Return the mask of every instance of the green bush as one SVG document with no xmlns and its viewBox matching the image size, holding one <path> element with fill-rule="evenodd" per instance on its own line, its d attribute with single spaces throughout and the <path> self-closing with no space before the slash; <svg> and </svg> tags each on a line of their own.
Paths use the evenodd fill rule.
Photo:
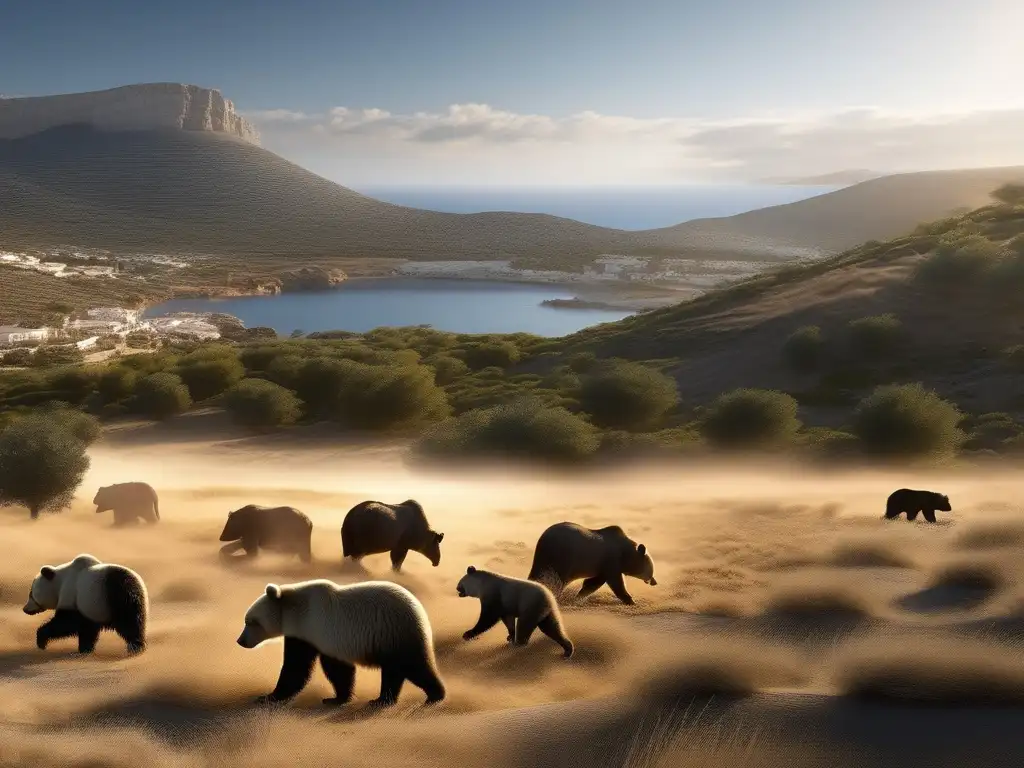
<svg viewBox="0 0 1024 768">
<path fill-rule="evenodd" d="M 67 393 L 69 400 L 76 404 L 80 404 L 97 389 L 98 378 L 94 371 L 83 367 L 60 368 L 49 375 L 47 389 Z"/>
<path fill-rule="evenodd" d="M 103 372 L 97 380 L 97 389 L 105 403 L 112 403 L 119 402 L 131 396 L 134 391 L 135 384 L 138 379 L 138 374 L 135 370 L 122 366 L 114 366 Z"/>
<path fill-rule="evenodd" d="M 16 348 L 5 353 L 0 359 L 0 365 L 15 367 L 26 367 L 31 365 L 33 356 L 32 350 L 27 348 Z"/>
<path fill-rule="evenodd" d="M 505 341 L 467 344 L 463 349 L 463 358 L 470 369 L 477 370 L 493 366 L 503 369 L 513 365 L 521 359 L 521 350 L 515 344 Z"/>
<path fill-rule="evenodd" d="M 84 353 L 74 345 L 61 345 L 57 346 L 39 346 L 31 359 L 31 364 L 36 367 L 47 367 L 60 365 L 65 366 L 81 365 L 84 361 Z"/>
<path fill-rule="evenodd" d="M 232 352 L 230 356 L 219 354 L 211 350 L 207 356 L 189 356 L 180 361 L 176 373 L 188 388 L 191 399 L 197 403 L 221 394 L 243 378 L 246 372 L 242 364 Z"/>
<path fill-rule="evenodd" d="M 454 382 L 467 375 L 469 371 L 469 367 L 460 359 L 447 355 L 438 355 L 427 362 L 435 370 L 435 381 L 440 385 L 446 385 Z"/>
<path fill-rule="evenodd" d="M 762 449 L 774 447 L 792 441 L 800 426 L 797 416 L 798 406 L 796 400 L 784 393 L 772 390 L 740 389 L 720 395 L 704 414 L 699 427 L 701 435 L 713 447 L 729 450 Z"/>
<path fill-rule="evenodd" d="M 298 372 L 294 390 L 308 407 L 310 413 L 320 417 L 329 418 L 338 413 L 344 392 L 347 388 L 358 386 L 364 377 L 363 370 L 365 365 L 349 360 L 318 357 L 307 360 Z"/>
<path fill-rule="evenodd" d="M 568 369 L 573 372 L 580 374 L 589 373 L 595 370 L 599 363 L 595 353 L 591 352 L 581 352 L 573 355 L 569 358 L 568 365 Z"/>
<path fill-rule="evenodd" d="M 522 399 L 509 404 L 471 411 L 437 425 L 426 433 L 417 443 L 416 452 L 422 456 L 469 459 L 506 458 L 564 463 L 578 462 L 591 456 L 599 447 L 599 437 L 593 426 L 578 416 L 560 407 L 549 407 L 531 399 Z"/>
<path fill-rule="evenodd" d="M 37 518 L 42 511 L 62 509 L 69 505 L 90 464 L 85 445 L 68 427 L 68 422 L 55 414 L 32 414 L 16 420 L 0 432 L 0 506 L 19 504 L 29 508 L 32 519 Z"/>
<path fill-rule="evenodd" d="M 137 382 L 132 407 L 135 412 L 154 419 L 162 420 L 184 412 L 189 409 L 192 403 L 188 388 L 177 374 L 166 372 L 159 372 L 148 375 Z"/>
<path fill-rule="evenodd" d="M 958 428 L 963 415 L 956 406 L 917 383 L 913 384 L 879 386 L 857 406 L 853 416 L 852 431 L 859 439 L 866 453 L 885 458 L 947 457 L 956 454 L 967 436 Z"/>
<path fill-rule="evenodd" d="M 355 376 L 346 383 L 341 392 L 335 419 L 348 426 L 360 429 L 407 429 L 442 420 L 450 414 L 450 407 L 445 392 L 435 382 L 433 369 L 423 365 L 409 366 L 369 366 L 354 364 L 359 367 Z"/>
<path fill-rule="evenodd" d="M 943 289 L 955 289 L 978 282 L 1000 261 L 1000 250 L 998 246 L 982 236 L 971 235 L 949 242 L 942 243 L 933 255 L 918 266 L 915 277 L 920 282 Z"/>
<path fill-rule="evenodd" d="M 678 404 L 679 396 L 675 380 L 661 372 L 640 364 L 622 362 L 599 367 L 595 372 L 580 377 L 579 401 L 583 410 L 590 415 L 592 421 L 599 427 L 639 432 L 649 430 L 660 426 L 668 412 Z"/>
<path fill-rule="evenodd" d="M 301 401 L 289 390 L 272 382 L 259 379 L 243 379 L 225 393 L 224 402 L 225 408 L 235 421 L 244 426 L 260 430 L 277 428 L 294 424 L 302 414 Z"/>
<path fill-rule="evenodd" d="M 852 352 L 859 358 L 871 361 L 877 361 L 889 358 L 899 349 L 903 336 L 902 323 L 894 314 L 888 313 L 881 315 L 861 318 L 850 322 L 847 327 Z"/>
<path fill-rule="evenodd" d="M 1004 204 L 1013 206 L 1024 205 L 1024 184 L 1016 183 L 1007 183 L 992 192 L 992 197 L 996 200 Z"/>
<path fill-rule="evenodd" d="M 813 372 L 820 366 L 825 350 L 824 340 L 819 326 L 803 326 L 792 333 L 783 344 L 782 353 L 786 365 L 792 370 L 801 374 Z"/>
</svg>

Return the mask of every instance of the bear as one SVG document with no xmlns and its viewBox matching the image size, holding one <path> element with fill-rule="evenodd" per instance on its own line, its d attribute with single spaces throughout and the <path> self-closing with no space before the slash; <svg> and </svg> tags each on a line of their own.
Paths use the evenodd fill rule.
<svg viewBox="0 0 1024 768">
<path fill-rule="evenodd" d="M 932 491 L 901 488 L 890 494 L 886 503 L 885 519 L 891 520 L 899 517 L 902 513 L 906 512 L 908 521 L 914 521 L 919 513 L 923 513 L 925 520 L 930 523 L 936 523 L 935 511 L 952 511 L 951 504 L 948 496 Z"/>
<path fill-rule="evenodd" d="M 265 591 L 246 611 L 243 630 L 236 641 L 241 647 L 251 649 L 272 638 L 284 636 L 284 660 L 276 686 L 270 694 L 257 698 L 257 704 L 280 703 L 292 699 L 307 685 L 318 657 L 322 670 L 335 690 L 335 698 L 322 700 L 325 705 L 343 705 L 352 699 L 356 665 L 381 669 L 380 696 L 370 704 L 387 707 L 395 704 L 406 679 L 423 690 L 430 704 L 442 701 L 447 693 L 437 668 L 430 622 L 423 605 L 410 591 L 393 582 L 369 581 L 343 586 L 323 578 L 286 585 L 268 584 Z"/>
<path fill-rule="evenodd" d="M 463 634 L 463 640 L 469 640 L 487 631 L 502 621 L 508 631 L 507 642 L 520 646 L 526 645 L 535 629 L 539 629 L 563 648 L 565 658 L 570 658 L 574 651 L 573 643 L 565 633 L 559 609 L 554 596 L 546 586 L 535 582 L 516 578 L 476 568 L 470 565 L 456 587 L 459 598 L 476 597 L 481 601 L 481 613 L 477 623 Z"/>
<path fill-rule="evenodd" d="M 38 648 L 43 650 L 51 640 L 77 636 L 79 653 L 88 654 L 94 650 L 102 629 L 114 630 L 124 641 L 129 655 L 135 655 L 144 651 L 146 646 L 146 630 L 149 607 L 147 588 L 138 573 L 122 565 L 102 562 L 90 554 L 80 554 L 70 561 L 58 566 L 44 565 L 31 584 L 29 597 L 23 609 L 26 614 L 35 615 L 48 610 L 55 610 L 55 616 L 37 630 L 36 640 Z"/>
<path fill-rule="evenodd" d="M 541 534 L 536 546 L 532 565 L 527 579 L 542 582 L 546 579 L 552 581 L 552 591 L 558 594 L 571 582 L 578 579 L 585 579 L 576 599 L 586 598 L 606 583 L 621 602 L 627 605 L 634 605 L 634 600 L 625 587 L 623 576 L 627 575 L 639 579 L 652 586 L 656 586 L 653 561 L 645 545 L 636 543 L 617 525 L 591 530 L 573 522 L 560 522 L 552 525 Z"/>
<path fill-rule="evenodd" d="M 220 549 L 221 558 L 229 558 L 237 551 L 244 550 L 248 558 L 255 558 L 261 549 L 270 551 L 297 555 L 302 562 L 307 564 L 312 562 L 311 540 L 313 524 L 309 517 L 298 510 L 288 506 L 266 507 L 250 504 L 229 513 L 225 526 L 219 538 L 220 542 L 231 542 Z"/>
<path fill-rule="evenodd" d="M 439 566 L 441 557 L 440 544 L 444 537 L 443 533 L 432 531 L 421 504 L 411 499 L 395 505 L 374 501 L 365 501 L 354 506 L 346 515 L 341 526 L 342 557 L 359 562 L 364 556 L 389 552 L 393 571 L 399 572 L 410 550 L 420 553 L 430 561 L 434 567 Z"/>
<path fill-rule="evenodd" d="M 137 523 L 143 520 L 150 524 L 156 524 L 160 519 L 158 499 L 156 491 L 149 484 L 142 482 L 126 482 L 99 488 L 93 500 L 97 514 L 111 510 L 113 511 L 114 525 L 118 527 Z"/>
</svg>

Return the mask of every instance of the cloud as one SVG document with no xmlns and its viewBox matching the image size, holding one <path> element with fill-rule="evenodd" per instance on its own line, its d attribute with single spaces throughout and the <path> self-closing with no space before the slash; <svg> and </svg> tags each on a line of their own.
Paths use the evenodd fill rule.
<svg viewBox="0 0 1024 768">
<path fill-rule="evenodd" d="M 479 103 L 455 104 L 442 111 L 398 114 L 384 110 L 338 107 L 316 114 L 277 109 L 246 113 L 258 126 L 268 149 L 300 155 L 311 170 L 342 168 L 385 182 L 420 181 L 461 183 L 474 181 L 614 183 L 753 180 L 769 176 L 799 176 L 863 167 L 884 172 L 1024 163 L 1024 145 L 1018 140 L 1024 129 L 1024 110 L 979 111 L 942 114 L 912 114 L 869 108 L 852 108 L 832 113 L 777 115 L 713 121 L 687 118 L 638 118 L 586 112 L 565 116 L 518 113 Z"/>
</svg>

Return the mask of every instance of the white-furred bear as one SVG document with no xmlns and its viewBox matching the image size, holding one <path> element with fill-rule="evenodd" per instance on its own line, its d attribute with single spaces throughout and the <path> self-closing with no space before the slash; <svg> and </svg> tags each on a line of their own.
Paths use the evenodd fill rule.
<svg viewBox="0 0 1024 768">
<path fill-rule="evenodd" d="M 145 650 L 147 617 L 149 608 L 147 590 L 140 575 L 123 565 L 102 562 L 90 554 L 80 554 L 69 562 L 56 566 L 44 565 L 32 583 L 29 597 L 23 609 L 26 614 L 35 615 L 48 610 L 55 611 L 54 617 L 37 630 L 37 646 L 43 650 L 51 640 L 77 636 L 79 653 L 92 653 L 103 629 L 113 630 L 124 640 L 129 654 L 137 654 Z"/>
<path fill-rule="evenodd" d="M 372 704 L 386 706 L 395 704 L 406 679 L 423 690 L 430 704 L 445 699 L 446 691 L 437 669 L 431 627 L 426 611 L 418 599 L 406 589 L 392 582 L 370 581 L 343 586 L 327 580 L 319 579 L 285 585 L 268 584 L 265 593 L 252 604 L 245 614 L 245 626 L 236 642 L 244 648 L 254 648 L 270 638 L 284 637 L 284 658 L 276 688 L 268 695 L 259 697 L 258 703 L 276 703 L 292 699 L 308 684 L 316 659 L 335 691 L 335 698 L 323 700 L 325 704 L 341 705 L 352 698 L 356 666 L 379 668 L 381 672 L 380 696 Z"/>
<path fill-rule="evenodd" d="M 469 640 L 492 628 L 501 620 L 508 630 L 507 641 L 525 647 L 535 629 L 539 629 L 562 647 L 566 658 L 572 657 L 574 646 L 564 630 L 556 599 L 550 590 L 542 584 L 478 569 L 471 565 L 456 587 L 459 597 L 477 597 L 481 604 L 481 613 L 476 625 L 464 633 L 463 638 Z"/>
</svg>

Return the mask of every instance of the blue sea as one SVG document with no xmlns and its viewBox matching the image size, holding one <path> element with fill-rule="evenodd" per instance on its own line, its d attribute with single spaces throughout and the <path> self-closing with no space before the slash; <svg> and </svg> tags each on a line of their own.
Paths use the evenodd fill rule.
<svg viewBox="0 0 1024 768">
<path fill-rule="evenodd" d="M 544 213 L 617 229 L 638 230 L 671 226 L 691 219 L 728 216 L 759 208 L 790 203 L 833 191 L 837 186 L 741 185 L 626 186 L 614 187 L 452 187 L 379 186 L 357 187 L 356 191 L 392 203 L 413 207 L 455 213 L 471 213 L 497 211 Z"/>
</svg>

